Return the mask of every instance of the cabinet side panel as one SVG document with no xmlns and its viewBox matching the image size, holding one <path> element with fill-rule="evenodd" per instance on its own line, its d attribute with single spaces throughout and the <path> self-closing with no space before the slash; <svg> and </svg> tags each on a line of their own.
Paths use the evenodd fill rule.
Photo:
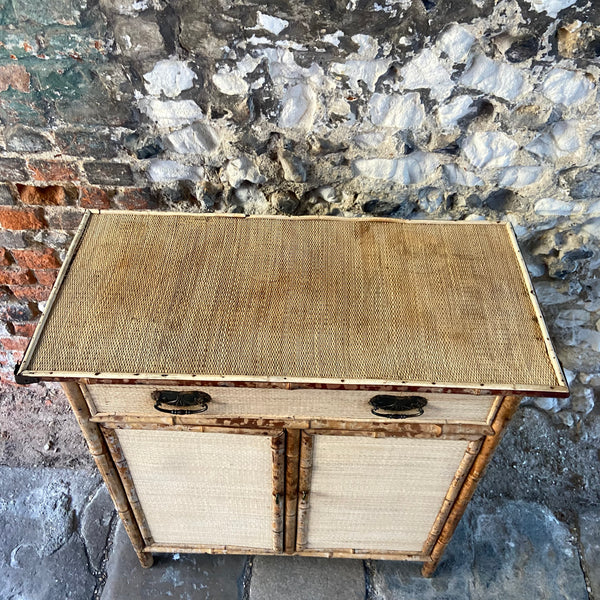
<svg viewBox="0 0 600 600">
<path fill-rule="evenodd" d="M 176 431 L 118 430 L 117 434 L 132 475 L 136 490 L 153 538 L 157 544 L 173 545 L 196 544 L 219 546 L 242 546 L 269 550 L 273 548 L 273 465 L 271 437 Z"/>
<path fill-rule="evenodd" d="M 328 435 L 314 435 L 313 459 L 306 549 L 349 549 L 421 552 L 443 503 L 446 494 L 467 449 L 468 441 L 351 437 Z"/>
</svg>

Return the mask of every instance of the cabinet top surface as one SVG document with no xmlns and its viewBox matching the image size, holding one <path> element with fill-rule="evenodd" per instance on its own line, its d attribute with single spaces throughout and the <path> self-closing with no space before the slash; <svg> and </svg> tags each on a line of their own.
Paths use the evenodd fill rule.
<svg viewBox="0 0 600 600">
<path fill-rule="evenodd" d="M 21 369 L 21 374 L 46 378 L 199 379 L 253 382 L 281 381 L 323 384 L 407 385 L 407 389 L 437 388 L 491 391 L 505 390 L 559 395 L 567 391 L 512 231 L 504 223 L 403 221 L 388 219 L 291 218 L 193 215 L 165 213 L 131 213 L 119 211 L 89 215 L 80 230 Z"/>
</svg>

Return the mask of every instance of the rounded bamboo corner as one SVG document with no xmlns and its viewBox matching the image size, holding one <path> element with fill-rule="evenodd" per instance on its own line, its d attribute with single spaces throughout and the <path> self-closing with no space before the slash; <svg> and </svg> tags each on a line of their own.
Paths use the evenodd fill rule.
<svg viewBox="0 0 600 600">
<path fill-rule="evenodd" d="M 154 559 L 152 553 L 148 552 L 136 552 L 142 568 L 147 569 L 152 567 L 154 563 Z"/>
<path fill-rule="evenodd" d="M 421 573 L 424 578 L 432 578 L 436 570 L 439 563 L 440 562 L 437 561 L 433 562 L 428 562 L 424 563 L 421 569 Z"/>
</svg>

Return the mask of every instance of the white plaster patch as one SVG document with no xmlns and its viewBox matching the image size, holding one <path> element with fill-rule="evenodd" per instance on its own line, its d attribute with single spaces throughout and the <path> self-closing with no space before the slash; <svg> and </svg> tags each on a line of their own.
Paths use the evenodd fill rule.
<svg viewBox="0 0 600 600">
<path fill-rule="evenodd" d="M 293 55 L 288 48 L 265 48 L 256 60 L 266 59 L 270 76 L 275 88 L 275 92 L 281 99 L 281 107 L 278 126 L 294 128 L 306 131 L 313 126 L 319 107 L 319 99 L 315 89 L 324 94 L 335 89 L 335 84 L 332 79 L 326 76 L 320 66 L 313 62 L 309 68 L 302 67 L 296 63 Z"/>
<path fill-rule="evenodd" d="M 175 98 L 183 91 L 193 87 L 193 80 L 196 79 L 196 74 L 185 62 L 172 58 L 171 59 L 163 60 L 157 62 L 152 70 L 144 75 L 146 89 L 150 95 L 158 96 L 162 93 L 169 98 Z"/>
<path fill-rule="evenodd" d="M 505 168 L 502 172 L 499 179 L 499 186 L 504 187 L 518 189 L 537 183 L 543 175 L 543 168 L 540 166 L 515 166 Z"/>
<path fill-rule="evenodd" d="M 293 41 L 287 40 L 278 40 L 275 42 L 275 46 L 283 48 L 290 48 L 297 51 L 306 51 L 308 50 L 307 46 Z M 317 49 L 314 51 L 318 51 Z"/>
<path fill-rule="evenodd" d="M 366 60 L 376 58 L 379 47 L 378 41 L 371 36 L 364 34 L 356 34 L 350 39 L 359 46 L 357 53 L 359 56 Z"/>
<path fill-rule="evenodd" d="M 582 73 L 558 68 L 554 68 L 549 72 L 542 85 L 542 94 L 555 103 L 561 103 L 567 106 L 580 104 L 586 99 L 594 87 L 593 83 Z"/>
<path fill-rule="evenodd" d="M 168 101 L 162 101 L 155 98 L 139 98 L 138 105 L 141 111 L 145 114 L 160 127 L 165 128 L 172 128 L 184 126 L 203 118 L 203 113 L 199 106 L 192 100 Z"/>
<path fill-rule="evenodd" d="M 477 132 L 465 138 L 462 147 L 463 152 L 468 161 L 475 167 L 480 168 L 496 168 L 510 165 L 518 148 L 518 144 L 513 140 L 501 132 L 489 132 Z"/>
<path fill-rule="evenodd" d="M 244 211 L 248 214 L 268 214 L 270 211 L 270 206 L 263 192 L 255 186 L 246 185 L 241 187 L 235 191 L 235 196 L 244 206 Z"/>
<path fill-rule="evenodd" d="M 220 91 L 227 95 L 244 95 L 248 93 L 249 87 L 245 80 L 243 78 L 238 72 L 232 71 L 234 72 L 225 72 L 215 73 L 212 78 L 213 82 Z"/>
<path fill-rule="evenodd" d="M 260 89 L 264 86 L 265 82 L 265 78 L 264 77 L 260 77 L 254 81 L 249 87 L 253 90 Z"/>
<path fill-rule="evenodd" d="M 384 12 L 388 14 L 394 18 L 397 14 L 397 10 L 393 8 L 394 7 L 388 4 L 384 5 L 380 5 L 376 1 L 373 6 L 373 10 L 376 12 Z"/>
<path fill-rule="evenodd" d="M 340 42 L 340 38 L 344 36 L 344 34 L 341 30 L 337 30 L 336 32 L 331 34 L 327 34 L 322 37 L 322 41 L 334 45 L 335 47 L 339 47 Z"/>
<path fill-rule="evenodd" d="M 256 166 L 246 157 L 244 156 L 229 161 L 223 173 L 225 179 L 232 187 L 237 188 L 244 182 L 257 183 L 262 183 L 266 180 L 261 174 Z"/>
<path fill-rule="evenodd" d="M 411 6 L 412 0 L 385 0 L 383 5 L 375 2 L 373 6 L 373 10 L 377 12 L 384 12 L 388 14 L 392 17 L 396 17 L 399 11 L 403 11 L 407 9 Z"/>
<path fill-rule="evenodd" d="M 418 93 L 413 92 L 404 95 L 396 94 L 389 95 L 377 93 L 373 94 L 369 102 L 369 113 L 371 122 L 375 125 L 397 129 L 417 129 L 422 123 L 425 117 L 425 111 Z"/>
<path fill-rule="evenodd" d="M 220 91 L 227 95 L 247 95 L 249 87 L 244 77 L 253 72 L 260 63 L 262 59 L 259 57 L 252 57 L 247 53 L 242 60 L 238 61 L 235 69 L 231 70 L 227 67 L 221 68 L 218 73 L 213 74 L 213 82 Z"/>
<path fill-rule="evenodd" d="M 366 132 L 357 135 L 354 140 L 358 147 L 362 149 L 366 149 L 375 148 L 379 146 L 384 142 L 387 137 L 385 133 L 377 132 Z"/>
<path fill-rule="evenodd" d="M 377 57 L 379 50 L 379 45 L 376 39 L 368 35 L 362 34 L 356 34 L 350 39 L 359 46 L 357 52 L 349 55 L 344 63 L 333 63 L 331 66 L 331 72 L 339 75 L 344 75 L 348 77 L 348 84 L 352 90 L 359 93 L 362 91 L 359 82 L 362 81 L 370 91 L 374 91 L 376 83 L 381 76 L 388 71 L 390 60 Z"/>
<path fill-rule="evenodd" d="M 289 21 L 276 17 L 261 13 L 260 11 L 257 11 L 257 24 L 256 28 L 261 28 L 270 32 L 274 34 L 274 35 L 278 35 L 289 25 Z"/>
<path fill-rule="evenodd" d="M 468 68 L 463 74 L 460 80 L 461 84 L 496 96 L 508 100 L 514 100 L 531 88 L 521 71 L 516 67 L 489 59 L 485 55 L 479 54 L 473 60 Z"/>
<path fill-rule="evenodd" d="M 253 45 L 271 45 L 272 41 L 268 38 L 263 36 L 257 36 L 253 34 L 251 37 L 246 40 L 248 44 Z"/>
<path fill-rule="evenodd" d="M 331 100 L 328 107 L 330 113 L 336 115 L 344 117 L 352 118 L 353 116 L 350 105 L 344 98 L 338 97 Z"/>
<path fill-rule="evenodd" d="M 297 128 L 308 132 L 312 127 L 315 120 L 317 109 L 317 95 L 310 85 L 304 83 L 300 83 L 288 88 L 283 95 L 281 110 L 278 125 L 283 128 Z"/>
<path fill-rule="evenodd" d="M 542 158 L 553 159 L 558 159 L 569 155 L 577 151 L 580 147 L 580 138 L 577 126 L 574 121 L 559 121 L 553 125 L 549 131 L 538 136 L 524 148 L 533 154 Z"/>
<path fill-rule="evenodd" d="M 476 38 L 463 27 L 454 23 L 443 32 L 436 42 L 435 46 L 438 51 L 445 53 L 452 62 L 462 62 L 466 57 Z"/>
<path fill-rule="evenodd" d="M 473 104 L 473 101 L 471 97 L 466 95 L 462 95 L 453 98 L 445 104 L 438 107 L 437 114 L 437 118 L 440 125 L 443 129 L 451 129 L 457 126 L 457 121 L 469 113 Z"/>
<path fill-rule="evenodd" d="M 360 92 L 361 88 L 358 82 L 362 81 L 370 91 L 374 91 L 375 85 L 379 78 L 387 72 L 389 64 L 389 60 L 379 59 L 374 60 L 348 60 L 344 63 L 334 63 L 331 67 L 332 72 L 340 75 L 344 75 L 348 77 L 348 84 L 353 91 Z"/>
<path fill-rule="evenodd" d="M 356 175 L 371 178 L 392 181 L 406 185 L 422 183 L 428 179 L 440 165 L 438 158 L 432 153 L 427 153 L 418 151 L 408 155 L 394 159 L 372 158 L 374 159 L 358 159 L 353 162 L 353 170 Z"/>
<path fill-rule="evenodd" d="M 448 185 L 458 185 L 470 187 L 480 186 L 484 184 L 483 180 L 473 173 L 462 168 L 455 164 L 445 164 L 442 168 L 444 178 Z"/>
<path fill-rule="evenodd" d="M 544 198 L 537 201 L 534 206 L 534 212 L 539 215 L 544 216 L 569 216 L 573 211 L 574 207 L 570 203 L 552 198 Z"/>
<path fill-rule="evenodd" d="M 542 12 L 546 12 L 551 17 L 556 17 L 560 11 L 575 4 L 577 0 L 528 0 L 533 9 L 539 13 Z"/>
<path fill-rule="evenodd" d="M 325 91 L 335 88 L 335 84 L 329 78 L 325 76 L 322 68 L 314 62 L 309 68 L 302 67 L 296 63 L 292 52 L 286 48 L 267 48 L 260 50 L 260 58 L 254 59 L 259 61 L 266 57 L 268 65 L 269 74 L 274 84 L 281 90 L 293 83 L 309 82 L 317 89 Z"/>
<path fill-rule="evenodd" d="M 202 154 L 209 153 L 215 150 L 219 143 L 219 138 L 217 132 L 207 123 L 196 123 L 193 125 L 173 132 L 166 137 L 169 146 L 176 152 L 182 154 Z"/>
<path fill-rule="evenodd" d="M 148 169 L 148 175 L 151 182 L 164 182 L 182 180 L 189 180 L 194 181 L 201 180 L 204 176 L 204 171 L 202 167 L 185 165 L 172 160 L 151 160 Z"/>
<path fill-rule="evenodd" d="M 436 55 L 429 49 L 424 49 L 406 65 L 402 68 L 400 72 L 403 78 L 403 84 L 406 89 L 413 89 L 430 88 L 432 97 L 439 101 L 446 99 L 450 94 L 454 88 L 454 84 L 447 69 L 443 66 Z"/>
</svg>

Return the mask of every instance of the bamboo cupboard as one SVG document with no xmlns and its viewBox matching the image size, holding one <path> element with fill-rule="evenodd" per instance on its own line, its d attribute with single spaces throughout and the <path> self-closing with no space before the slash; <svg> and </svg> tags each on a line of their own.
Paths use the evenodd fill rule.
<svg viewBox="0 0 600 600">
<path fill-rule="evenodd" d="M 523 396 L 566 396 L 568 391 L 511 227 L 505 223 L 412 221 L 367 218 L 291 217 L 98 211 L 86 213 L 16 377 L 20 384 L 40 380 L 61 382 L 141 563 L 150 567 L 154 552 L 255 553 L 422 561 L 424 575 L 432 575 L 506 426 Z"/>
</svg>

